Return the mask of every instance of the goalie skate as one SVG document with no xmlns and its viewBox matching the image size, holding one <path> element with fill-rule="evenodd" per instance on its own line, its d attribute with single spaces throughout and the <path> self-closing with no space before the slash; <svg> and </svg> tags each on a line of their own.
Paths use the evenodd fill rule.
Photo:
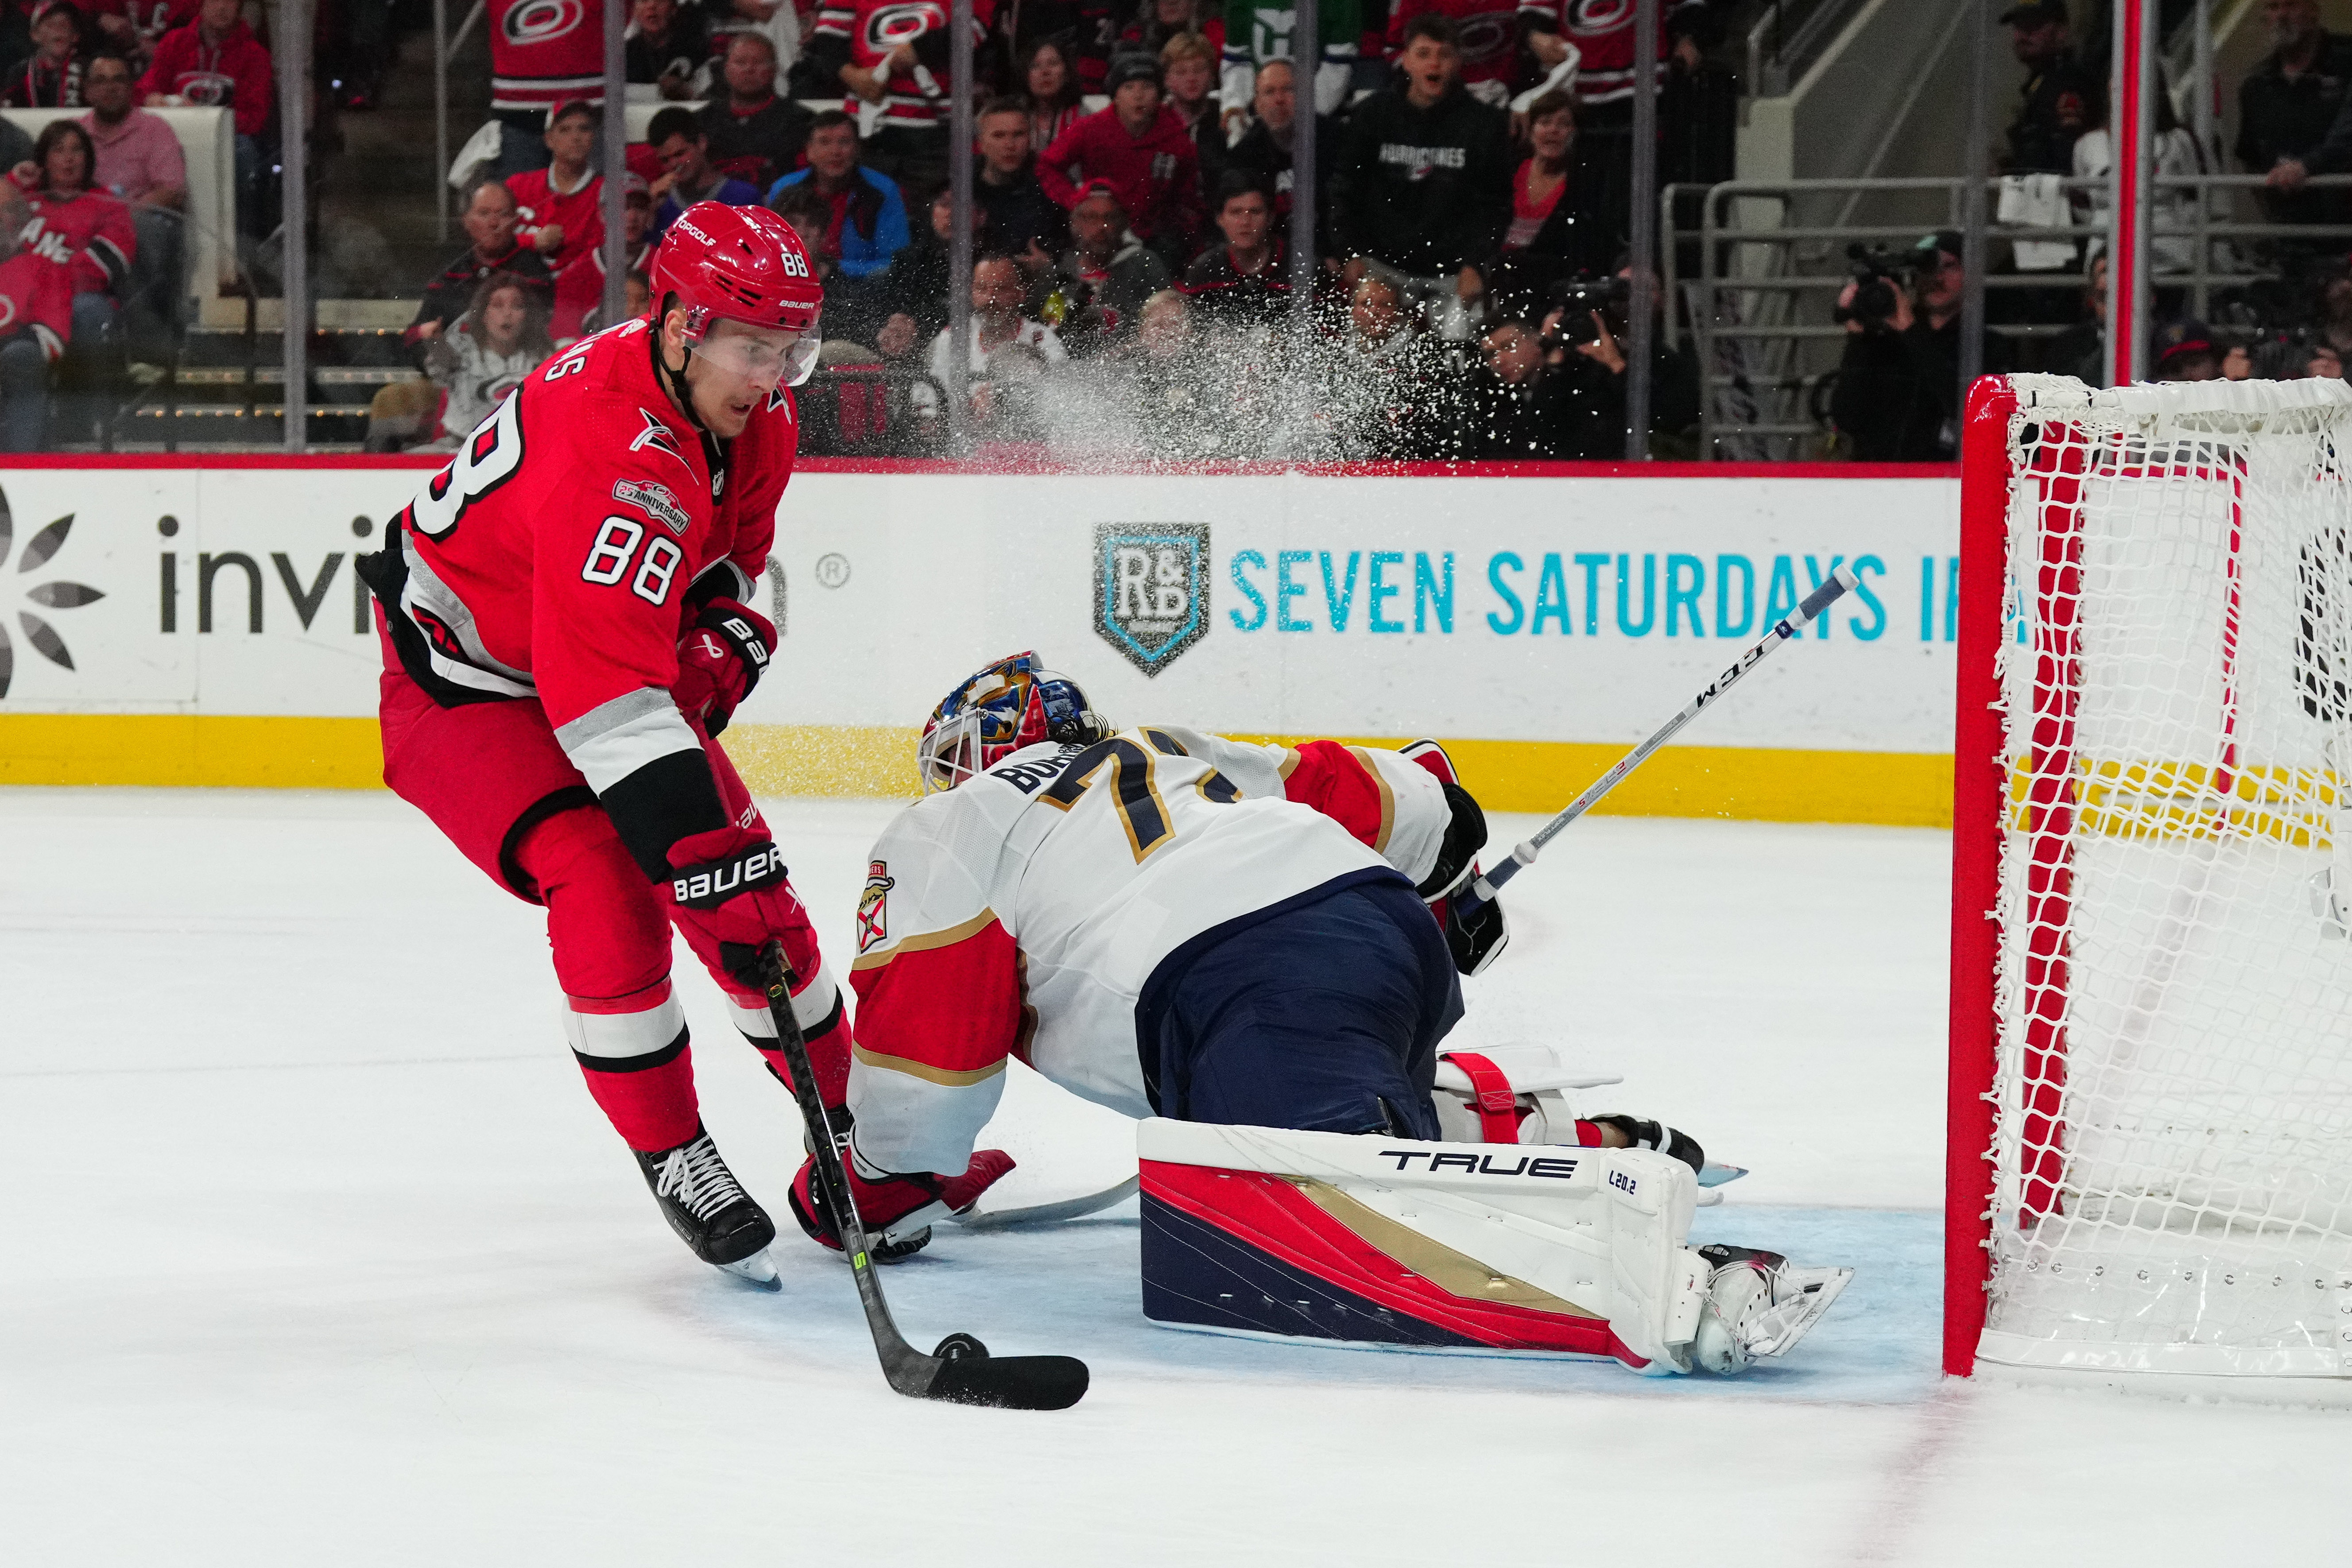
<svg viewBox="0 0 2352 1568">
<path fill-rule="evenodd" d="M 1712 1245 L 1696 1249 L 1714 1267 L 1692 1352 L 1696 1365 L 1719 1375 L 1737 1375 L 1759 1359 L 1783 1354 L 1799 1342 L 1826 1312 L 1853 1276 L 1851 1268 L 1794 1268 L 1781 1254 L 1726 1245 Z"/>
</svg>

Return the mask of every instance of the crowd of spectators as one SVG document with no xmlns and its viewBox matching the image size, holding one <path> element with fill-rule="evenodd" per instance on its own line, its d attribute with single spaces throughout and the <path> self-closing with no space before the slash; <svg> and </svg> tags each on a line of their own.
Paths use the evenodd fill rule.
<svg viewBox="0 0 2352 1568">
<path fill-rule="evenodd" d="M 2168 83 L 2153 97 L 2155 174 L 2176 176 L 2230 172 L 2262 176 L 2252 216 L 2272 229 L 2256 237 L 2198 240 L 2200 205 L 2216 224 L 2230 216 L 2227 200 L 2177 187 L 2157 191 L 2150 248 L 2154 313 L 2141 363 L 2154 381 L 2341 376 L 2352 342 L 2352 235 L 2325 232 L 2326 226 L 2352 226 L 2352 190 L 2313 184 L 2313 175 L 2352 174 L 2352 38 L 2326 31 L 2317 0 L 2261 0 L 2269 50 L 2236 84 L 2235 170 L 2176 116 Z M 1961 309 L 1967 285 L 1961 235 L 1947 229 L 1923 237 L 1907 253 L 1876 258 L 1878 276 L 1847 283 L 1835 312 L 1848 335 L 1827 406 L 1843 454 L 1868 461 L 1950 460 L 1958 454 Z M 2024 0 L 2000 15 L 2025 75 L 2000 156 L 2004 207 L 2041 178 L 2099 182 L 2112 165 L 2105 44 L 2079 49 L 2065 0 Z M 1983 371 L 2042 370 L 2106 382 L 2107 260 L 2102 237 L 2023 242 L 1988 254 L 1995 274 L 2046 273 L 2045 289 L 1987 291 L 1990 330 L 1979 353 Z M 2095 182 L 2074 188 L 2044 219 L 2096 227 L 2107 222 L 2106 192 Z M 2189 282 L 2200 269 L 2209 276 L 2201 320 Z M 2214 272 L 2258 279 L 2213 285 Z"/>
<path fill-rule="evenodd" d="M 1249 449 L 1268 424 L 1276 384 L 1313 366 L 1315 426 L 1327 449 L 1366 458 L 1617 457 L 1623 449 L 1633 7 L 1598 19 L 1554 0 L 1418 0 L 1326 5 L 1313 90 L 1299 93 L 1287 9 L 1245 0 L 1063 0 L 978 9 L 969 384 L 950 384 L 948 10 L 866 0 L 633 0 L 626 60 L 633 89 L 663 99 L 624 177 L 644 184 L 651 241 L 695 201 L 767 205 L 800 230 L 825 286 L 824 384 L 804 395 L 806 438 L 921 449 L 945 441 L 951 399 L 981 440 L 1085 441 L 1099 426 L 1162 450 Z M 551 349 L 589 327 L 603 282 L 594 95 L 556 93 L 562 60 L 493 62 L 502 138 L 462 209 L 468 247 L 427 285 L 409 338 L 438 389 L 438 413 L 379 399 L 378 435 L 443 442 L 515 348 L 457 353 L 452 342 L 501 321 L 513 289 L 544 315 Z M 1661 83 L 1709 73 L 1719 20 L 1706 0 L 1668 0 L 1660 33 Z M 1289 241 L 1300 113 L 1317 114 L 1316 264 L 1299 311 Z M 1696 423 L 1696 368 L 1661 350 L 1654 406 L 1669 441 Z"/>
</svg>

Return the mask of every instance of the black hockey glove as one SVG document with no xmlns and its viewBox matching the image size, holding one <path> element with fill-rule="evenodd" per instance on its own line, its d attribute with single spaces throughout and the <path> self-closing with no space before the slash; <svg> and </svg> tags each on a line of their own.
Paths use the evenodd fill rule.
<svg viewBox="0 0 2352 1568">
<path fill-rule="evenodd" d="M 1452 815 L 1433 870 L 1415 889 L 1425 900 L 1434 900 L 1454 891 L 1473 873 L 1476 857 L 1484 847 L 1488 834 L 1482 808 L 1469 792 L 1457 783 L 1441 780 L 1441 786 Z"/>
</svg>

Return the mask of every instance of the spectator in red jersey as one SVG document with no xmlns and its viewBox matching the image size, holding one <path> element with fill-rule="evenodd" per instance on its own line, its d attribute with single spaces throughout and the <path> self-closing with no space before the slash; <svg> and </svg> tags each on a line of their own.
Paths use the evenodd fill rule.
<svg viewBox="0 0 2352 1568">
<path fill-rule="evenodd" d="M 1079 121 L 1049 145 L 1040 159 L 1038 175 L 1047 194 L 1074 210 L 1087 190 L 1102 182 L 1112 189 L 1132 231 L 1172 267 L 1189 258 L 1193 236 L 1202 227 L 1197 153 L 1180 118 L 1163 103 L 1158 62 L 1147 56 L 1129 55 L 1117 58 L 1111 67 L 1112 105 Z"/>
<path fill-rule="evenodd" d="M 847 114 L 834 110 L 814 117 L 805 152 L 807 167 L 778 181 L 768 195 L 772 205 L 787 191 L 806 185 L 829 202 L 834 216 L 823 249 L 850 278 L 862 279 L 886 269 L 894 257 L 910 242 L 908 215 L 899 187 L 887 176 L 861 164 L 856 122 Z"/>
<path fill-rule="evenodd" d="M 74 393 L 62 410 L 75 439 L 86 437 L 101 409 L 94 393 L 100 379 L 117 368 L 119 314 L 129 291 L 131 268 L 138 247 L 128 205 L 90 184 L 96 155 L 87 131 L 76 121 L 59 120 L 46 126 L 36 144 L 35 163 L 43 180 L 32 201 L 32 222 L 24 238 L 52 258 L 67 258 L 73 291 L 65 365 Z"/>
<path fill-rule="evenodd" d="M 710 61 L 710 48 L 707 20 L 700 5 L 682 8 L 677 0 L 635 0 L 625 47 L 625 80 L 633 84 L 655 86 L 663 99 L 675 101 L 695 97 Z"/>
<path fill-rule="evenodd" d="M 75 340 L 96 342 L 106 336 L 125 288 L 137 247 L 128 205 L 90 183 L 96 162 L 95 148 L 86 129 L 76 121 L 59 120 L 45 127 L 36 144 L 34 162 L 42 177 L 33 201 L 34 216 L 42 234 L 56 237 L 71 257 L 75 298 Z"/>
<path fill-rule="evenodd" d="M 601 313 L 605 271 L 600 225 L 599 243 L 586 248 L 555 278 L 550 331 L 560 347 L 604 325 Z M 625 274 L 633 276 L 648 270 L 654 242 L 647 237 L 654 208 L 646 180 L 632 172 L 624 174 L 624 239 Z M 640 310 L 628 312 L 623 319 L 644 312 Z"/>
<path fill-rule="evenodd" d="M 504 182 L 518 205 L 517 237 L 541 255 L 551 271 L 559 275 L 601 242 L 603 234 L 601 178 L 592 172 L 588 163 L 601 128 L 601 110 L 585 103 L 562 106 L 551 118 L 544 140 L 553 160 L 547 168 L 517 174 Z"/>
<path fill-rule="evenodd" d="M 761 205 L 758 188 L 719 173 L 709 162 L 707 134 L 692 112 L 681 107 L 671 107 L 655 115 L 648 128 L 647 140 L 660 156 L 666 173 L 651 184 L 656 199 L 653 231 L 657 240 L 685 210 L 699 201 L 715 201 L 740 207 Z"/>
<path fill-rule="evenodd" d="M 52 247 L 43 247 L 25 238 L 34 220 L 27 199 L 13 182 L 0 180 L 0 452 L 40 451 L 46 441 L 48 364 L 61 354 L 70 319 L 71 287 L 69 267 L 58 261 Z"/>
<path fill-rule="evenodd" d="M 69 0 L 46 0 L 35 12 L 30 31 L 35 52 L 9 74 L 0 102 L 10 108 L 31 109 L 83 106 L 82 84 L 86 65 L 81 47 L 82 25 L 79 14 Z"/>
<path fill-rule="evenodd" d="M 1401 60 L 1410 42 L 1412 24 L 1422 16 L 1444 16 L 1453 22 L 1460 61 L 1458 75 L 1466 90 L 1481 103 L 1500 109 L 1508 102 L 1519 68 L 1519 0 L 1397 0 L 1387 22 L 1387 51 L 1391 59 Z"/>
<path fill-rule="evenodd" d="M 933 3 L 908 4 L 904 0 L 824 0 L 808 46 L 819 71 L 832 75 L 852 96 L 881 107 L 881 117 L 866 147 L 866 162 L 897 183 L 929 189 L 946 180 L 950 64 L 949 6 Z M 993 11 L 989 0 L 976 0 L 972 10 L 975 45 L 983 37 Z"/>
<path fill-rule="evenodd" d="M 1612 127 L 1629 120 L 1633 91 L 1636 7 L 1632 4 L 1593 6 L 1585 0 L 1521 0 L 1519 18 L 1528 50 L 1542 70 L 1549 71 L 1567 58 L 1570 34 L 1580 56 L 1572 89 L 1590 130 L 1605 123 Z M 1685 72 L 1696 72 L 1701 66 L 1701 42 L 1714 23 L 1705 0 L 1660 0 L 1659 82 L 1664 86 L 1672 60 L 1678 59 Z"/>
<path fill-rule="evenodd" d="M 1224 242 L 1203 252 L 1191 266 L 1184 279 L 1184 291 L 1203 316 L 1232 325 L 1266 324 L 1279 319 L 1288 307 L 1290 293 L 1286 247 L 1273 230 L 1273 197 L 1260 177 L 1246 170 L 1229 169 L 1221 183 L 1215 220 Z"/>
<path fill-rule="evenodd" d="M 425 343 L 441 333 L 468 308 L 482 279 L 496 272 L 510 273 L 528 285 L 551 296 L 553 279 L 541 258 L 517 239 L 518 206 L 506 186 L 498 180 L 484 179 L 469 191 L 462 220 L 471 244 L 426 287 L 416 316 L 404 336 L 410 344 Z"/>
<path fill-rule="evenodd" d="M 545 0 L 489 0 L 488 30 L 491 66 L 491 118 L 500 125 L 500 152 L 489 174 L 499 179 L 546 166 L 550 157 L 541 139 L 548 113 L 570 101 L 602 107 L 604 8 L 601 3 L 550 6 Z"/>
<path fill-rule="evenodd" d="M 800 166 L 812 119 L 811 110 L 775 93 L 778 58 L 774 43 L 763 32 L 738 31 L 729 45 L 722 70 L 726 94 L 705 106 L 697 115 L 707 135 L 709 160 L 722 174 L 747 182 L 761 192 Z"/>
<path fill-rule="evenodd" d="M 258 139 L 271 117 L 273 84 L 271 58 L 239 15 L 238 0 L 199 0 L 195 22 L 165 35 L 138 90 L 148 107 L 218 106 L 233 109 L 239 225 L 250 233 L 258 216 L 257 196 L 261 161 Z"/>
<path fill-rule="evenodd" d="M 989 253 L 1013 256 L 1034 279 L 1049 269 L 1066 241 L 1067 217 L 1061 206 L 1046 195 L 1034 172 L 1028 110 L 1021 99 L 998 98 L 984 104 L 977 118 L 978 145 L 981 160 L 974 182 L 974 200 L 985 216 L 979 243 Z"/>
<path fill-rule="evenodd" d="M 1030 116 L 1030 145 L 1040 150 L 1048 146 L 1084 115 L 1080 83 L 1064 45 L 1046 38 L 1030 47 L 1023 66 L 1024 98 Z"/>
<path fill-rule="evenodd" d="M 1089 184 L 1070 216 L 1071 248 L 1061 258 L 1048 292 L 1048 320 L 1075 353 L 1087 354 L 1120 342 L 1135 331 L 1143 301 L 1171 284 L 1171 272 L 1163 259 L 1137 238 L 1115 188 L 1107 180 Z"/>
</svg>

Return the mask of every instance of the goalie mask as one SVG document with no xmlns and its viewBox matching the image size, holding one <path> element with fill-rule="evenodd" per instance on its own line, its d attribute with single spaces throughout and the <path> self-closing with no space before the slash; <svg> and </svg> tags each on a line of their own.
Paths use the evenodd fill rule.
<svg viewBox="0 0 2352 1568">
<path fill-rule="evenodd" d="M 1090 709 L 1085 693 L 1076 683 L 1044 669 L 1034 650 L 1002 658 L 969 679 L 940 703 L 927 721 L 919 746 L 919 764 L 925 794 L 946 791 L 1023 748 L 1048 742 L 1087 744 L 1111 734 L 1111 727 Z"/>
</svg>

